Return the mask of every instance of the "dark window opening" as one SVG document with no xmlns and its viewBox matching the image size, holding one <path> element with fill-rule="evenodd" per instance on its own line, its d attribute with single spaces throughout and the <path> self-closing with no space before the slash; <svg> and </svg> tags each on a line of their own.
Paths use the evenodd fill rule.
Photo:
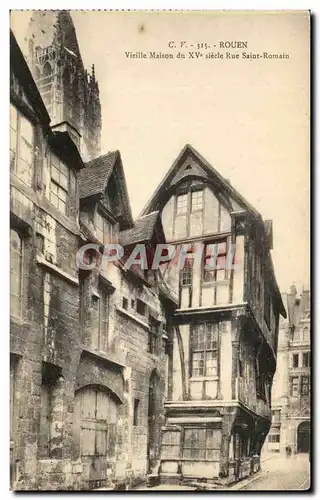
<svg viewBox="0 0 320 500">
<path fill-rule="evenodd" d="M 138 418 L 139 406 L 140 400 L 138 399 L 134 399 L 133 417 L 133 425 L 136 426 L 138 425 Z"/>
<path fill-rule="evenodd" d="M 123 309 L 127 310 L 128 308 L 128 299 L 124 297 L 122 299 L 122 305 Z"/>
<path fill-rule="evenodd" d="M 142 300 L 138 299 L 137 300 L 137 313 L 143 316 L 147 315 L 146 314 L 146 305 Z"/>
<path fill-rule="evenodd" d="M 303 367 L 310 367 L 310 352 L 305 352 L 307 353 L 303 353 Z"/>
<path fill-rule="evenodd" d="M 133 299 L 131 299 L 131 308 L 134 309 L 135 309 L 135 300 Z"/>
<path fill-rule="evenodd" d="M 158 338 L 158 322 L 152 318 L 150 318 L 149 322 L 148 343 L 148 352 L 152 354 L 156 354 L 157 350 Z"/>
<path fill-rule="evenodd" d="M 299 365 L 299 355 L 297 354 L 293 354 L 293 368 L 297 368 Z"/>
</svg>

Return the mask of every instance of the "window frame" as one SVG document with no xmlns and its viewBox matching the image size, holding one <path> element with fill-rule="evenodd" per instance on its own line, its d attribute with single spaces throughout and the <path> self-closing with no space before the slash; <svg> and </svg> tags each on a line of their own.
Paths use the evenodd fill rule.
<svg viewBox="0 0 320 500">
<path fill-rule="evenodd" d="M 112 244 L 114 240 L 114 224 L 104 215 L 98 210 L 97 211 L 95 215 L 95 226 L 97 239 L 102 242 L 103 245 L 110 244 Z"/>
<path fill-rule="evenodd" d="M 293 355 L 292 353 L 292 367 L 295 368 L 299 368 L 299 355 L 298 353 L 294 353 Z M 297 361 L 295 364 L 295 360 Z"/>
<path fill-rule="evenodd" d="M 214 432 L 221 433 L 221 430 L 221 429 L 213 427 L 185 426 L 184 431 L 182 449 L 182 460 L 210 461 L 217 461 L 209 454 L 215 451 L 217 456 L 220 452 L 221 442 L 221 434 L 220 435 L 220 439 L 216 445 L 216 447 L 208 446 L 209 437 L 208 435 L 211 431 L 212 435 Z M 198 431 L 196 436 L 194 442 L 191 441 L 186 447 L 186 436 L 189 431 L 193 432 Z M 196 452 L 194 456 L 189 456 Z"/>
<path fill-rule="evenodd" d="M 303 368 L 310 368 L 310 351 L 306 352 L 303 352 L 302 355 L 302 364 Z M 306 359 L 306 363 L 305 361 Z"/>
<path fill-rule="evenodd" d="M 293 397 L 299 397 L 300 393 L 300 381 L 298 376 L 294 376 L 290 378 L 290 396 Z M 292 382 L 297 381 L 296 385 Z M 294 392 L 294 387 L 296 390 L 295 394 Z"/>
<path fill-rule="evenodd" d="M 34 123 L 17 107 L 10 101 L 10 122 L 9 126 L 10 134 L 10 170 L 25 184 L 30 187 L 33 187 L 34 171 L 35 136 L 36 138 Z M 21 133 L 22 126 L 21 124 L 22 120 L 26 120 L 32 131 L 32 141 L 30 144 L 27 140 Z M 31 161 L 29 165 L 20 155 L 22 148 L 22 141 L 23 139 L 30 149 Z M 29 167 L 27 169 L 29 178 L 29 182 L 26 182 L 21 167 L 21 162 Z M 12 110 L 14 110 L 16 115 L 15 119 L 16 129 L 12 128 Z M 14 131 L 15 150 L 12 149 L 12 131 Z M 13 153 L 14 157 L 12 158 Z"/>
<path fill-rule="evenodd" d="M 157 355 L 158 348 L 159 330 L 159 322 L 150 316 L 149 317 L 149 321 L 148 340 L 148 353 L 153 355 Z"/>
<path fill-rule="evenodd" d="M 23 289 L 23 282 L 24 284 L 23 275 L 24 250 L 24 240 L 20 232 L 16 228 L 12 227 L 10 228 L 10 316 L 21 318 L 22 316 Z M 18 271 L 19 279 L 19 295 L 12 294 L 11 279 L 14 274 L 11 272 L 14 268 L 11 268 L 12 254 L 11 252 L 13 252 L 18 256 L 19 262 L 19 273 Z M 11 232 L 14 232 L 18 236 L 20 244 L 20 253 L 13 251 L 11 242 Z M 13 295 L 17 299 L 18 307 L 18 311 L 12 312 L 11 307 L 12 300 L 11 299 Z M 17 314 L 14 313 L 17 312 Z"/>
<path fill-rule="evenodd" d="M 228 279 L 228 273 L 227 264 L 228 254 L 230 247 L 230 240 L 229 236 L 224 238 L 218 238 L 205 243 L 204 252 L 202 262 L 201 284 L 206 286 L 213 285 L 219 285 L 219 283 L 225 283 Z M 216 259 L 215 263 L 215 267 L 211 269 L 205 269 L 206 264 L 207 266 L 207 261 L 211 260 L 212 255 L 211 253 L 207 255 L 207 247 L 210 245 L 215 245 L 216 249 L 215 257 Z M 222 279 L 217 279 L 217 273 L 224 270 L 224 275 Z M 225 251 L 219 251 L 219 245 L 223 245 L 221 244 L 225 244 Z M 219 264 L 218 259 L 224 259 L 224 267 Z M 209 276 L 213 276 L 213 279 L 206 279 L 207 273 Z"/>
<path fill-rule="evenodd" d="M 190 368 L 190 378 L 193 380 L 207 380 L 218 379 L 219 373 L 219 322 L 202 321 L 204 322 L 193 323 L 191 330 L 190 355 L 191 359 Z M 203 350 L 199 347 L 195 348 L 195 337 L 197 333 L 196 329 L 201 327 L 201 325 L 204 325 L 203 336 Z M 210 343 L 215 343 L 216 347 L 207 348 L 208 334 L 208 326 L 212 327 L 209 340 Z M 207 366 L 207 361 L 215 361 L 215 366 Z M 213 369 L 216 370 L 214 374 L 207 372 Z M 201 340 L 197 338 L 197 343 L 201 345 Z M 212 357 L 208 357 L 208 353 L 211 353 Z M 195 361 L 199 362 L 196 368 Z M 201 358 L 197 359 L 199 354 Z M 201 334 L 200 330 L 197 334 Z"/>
<path fill-rule="evenodd" d="M 300 390 L 301 396 L 309 396 L 310 394 L 310 378 L 308 375 L 304 375 L 302 376 L 301 377 L 301 386 Z M 305 392 L 304 389 L 306 386 L 307 390 Z"/>
<path fill-rule="evenodd" d="M 104 352 L 108 352 L 109 334 L 109 321 L 110 299 L 110 295 L 107 289 L 100 284 L 99 291 L 98 316 L 98 350 Z M 103 313 L 104 309 L 106 311 Z"/>
<path fill-rule="evenodd" d="M 50 177 L 49 196 L 49 200 L 52 206 L 53 206 L 61 213 L 68 216 L 70 189 L 70 167 L 63 161 L 62 161 L 58 155 L 51 151 L 50 154 Z M 61 178 L 66 178 L 67 184 L 67 188 L 61 182 Z M 53 174 L 55 169 L 58 173 L 59 180 Z M 57 204 L 53 202 L 53 198 L 57 198 Z M 62 202 L 62 206 L 64 206 L 64 211 L 60 207 L 60 202 Z M 53 192 L 53 187 L 55 188 L 56 192 Z M 63 172 L 64 168 L 67 175 Z M 65 199 L 61 198 L 62 195 Z"/>
</svg>

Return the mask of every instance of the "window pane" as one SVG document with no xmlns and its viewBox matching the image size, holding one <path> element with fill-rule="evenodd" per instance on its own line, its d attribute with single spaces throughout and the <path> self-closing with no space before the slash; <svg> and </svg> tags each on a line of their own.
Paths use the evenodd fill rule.
<svg viewBox="0 0 320 500">
<path fill-rule="evenodd" d="M 210 351 L 206 353 L 206 376 L 216 376 L 217 374 L 217 356 L 216 352 L 211 351 L 210 353 Z"/>
<path fill-rule="evenodd" d="M 61 212 L 66 213 L 66 205 L 64 201 L 60 199 L 59 199 L 58 203 L 58 207 Z"/>
<path fill-rule="evenodd" d="M 14 130 L 16 131 L 17 129 L 17 110 L 11 103 L 10 108 L 10 127 Z"/>
<path fill-rule="evenodd" d="M 57 195 L 55 195 L 55 194 L 51 192 L 50 195 L 50 200 L 53 205 L 58 208 L 59 206 L 59 201 Z"/>
<path fill-rule="evenodd" d="M 20 135 L 31 145 L 33 145 L 33 127 L 32 123 L 23 116 L 24 115 L 19 114 L 20 120 Z"/>
<path fill-rule="evenodd" d="M 64 204 L 66 203 L 67 199 L 67 192 L 63 190 L 63 189 L 59 187 L 58 190 L 58 196 L 60 200 L 64 202 Z"/>
<path fill-rule="evenodd" d="M 187 212 L 187 194 L 183 194 L 185 195 L 179 195 L 177 199 L 177 214 L 182 214 Z"/>
<path fill-rule="evenodd" d="M 68 179 L 68 177 L 62 174 L 60 174 L 60 183 L 61 187 L 67 191 L 68 191 L 69 184 Z"/>
<path fill-rule="evenodd" d="M 19 143 L 19 150 L 20 158 L 27 163 L 27 164 L 32 165 L 33 159 L 33 148 L 31 144 L 26 141 L 23 137 L 21 137 Z"/>
<path fill-rule="evenodd" d="M 52 164 L 51 167 L 51 177 L 58 185 L 59 183 L 59 170 L 56 166 Z"/>
<path fill-rule="evenodd" d="M 191 193 L 191 209 L 192 211 L 201 210 L 203 206 L 203 191 L 196 191 Z"/>
</svg>

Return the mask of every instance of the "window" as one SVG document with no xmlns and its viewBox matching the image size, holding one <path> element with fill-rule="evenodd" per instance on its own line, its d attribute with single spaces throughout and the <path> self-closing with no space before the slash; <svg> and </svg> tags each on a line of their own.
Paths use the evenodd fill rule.
<svg viewBox="0 0 320 500">
<path fill-rule="evenodd" d="M 180 432 L 178 431 L 166 431 L 163 435 L 161 446 L 161 456 L 164 458 L 171 458 L 180 457 Z"/>
<path fill-rule="evenodd" d="M 310 352 L 305 352 L 307 353 L 303 353 L 303 367 L 310 367 Z"/>
<path fill-rule="evenodd" d="M 194 212 L 200 210 L 202 210 L 203 206 L 203 190 L 199 191 L 193 191 L 191 194 L 191 211 Z"/>
<path fill-rule="evenodd" d="M 291 396 L 295 397 L 299 396 L 299 378 L 297 377 L 292 377 L 291 380 Z"/>
<path fill-rule="evenodd" d="M 239 358 L 239 377 L 243 377 L 243 364 L 241 360 Z"/>
<path fill-rule="evenodd" d="M 96 347 L 101 351 L 107 351 L 108 347 L 108 334 L 109 300 L 109 296 L 106 291 L 100 288 L 99 292 L 100 298 L 98 308 L 99 306 L 99 327 L 98 344 Z"/>
<path fill-rule="evenodd" d="M 51 203 L 62 212 L 66 214 L 67 201 L 69 186 L 69 170 L 67 166 L 58 159 L 55 155 L 51 154 L 51 177 L 49 198 Z"/>
<path fill-rule="evenodd" d="M 256 381 L 256 389 L 257 395 L 263 398 L 264 399 L 266 398 L 265 377 L 263 370 L 261 368 L 260 363 L 261 365 L 261 360 L 259 356 L 256 359 L 255 367 Z"/>
<path fill-rule="evenodd" d="M 264 286 L 264 318 L 268 328 L 270 329 L 271 309 L 271 301 L 269 285 L 267 281 L 265 281 Z"/>
<path fill-rule="evenodd" d="M 188 203 L 188 195 L 186 194 L 181 194 L 183 195 L 178 195 L 177 200 L 177 215 L 185 214 L 187 213 Z"/>
<path fill-rule="evenodd" d="M 140 400 L 138 399 L 134 399 L 133 417 L 133 425 L 136 426 L 138 425 L 138 413 Z"/>
<path fill-rule="evenodd" d="M 292 364 L 293 368 L 297 368 L 299 365 L 299 354 L 293 354 L 292 359 Z"/>
<path fill-rule="evenodd" d="M 180 278 L 181 286 L 191 286 L 192 282 L 193 264 L 192 260 L 186 258 L 184 262 L 184 266 L 180 272 Z"/>
<path fill-rule="evenodd" d="M 158 336 L 158 322 L 152 318 L 150 318 L 149 321 L 148 343 L 148 352 L 152 354 L 156 354 L 157 350 Z"/>
<path fill-rule="evenodd" d="M 146 314 L 146 305 L 142 300 L 138 299 L 137 300 L 137 313 L 143 316 L 147 315 Z"/>
<path fill-rule="evenodd" d="M 191 428 L 186 428 L 185 430 L 183 450 L 183 458 L 213 460 L 218 460 L 220 452 L 221 433 L 221 429 Z"/>
<path fill-rule="evenodd" d="M 308 376 L 303 376 L 301 379 L 301 395 L 304 396 L 308 396 L 310 392 L 310 380 Z"/>
<path fill-rule="evenodd" d="M 203 278 L 203 282 L 218 282 L 227 278 L 227 242 L 228 241 L 224 240 L 219 242 L 213 243 L 205 247 L 204 261 Z"/>
<path fill-rule="evenodd" d="M 279 422 L 280 420 L 281 414 L 281 410 L 274 410 L 273 412 L 272 410 L 272 415 L 274 423 L 275 422 Z"/>
<path fill-rule="evenodd" d="M 309 333 L 309 329 L 308 327 L 304 327 L 303 332 L 303 341 L 308 341 L 310 336 Z"/>
<path fill-rule="evenodd" d="M 16 173 L 20 180 L 31 186 L 32 182 L 33 166 L 34 131 L 34 128 L 31 122 L 26 118 L 12 105 L 10 105 L 10 166 L 12 171 Z"/>
<path fill-rule="evenodd" d="M 113 225 L 107 220 L 98 213 L 97 213 L 95 218 L 96 224 L 96 233 L 97 239 L 103 243 L 104 245 L 109 244 L 113 242 Z"/>
<path fill-rule="evenodd" d="M 280 441 L 280 434 L 269 434 L 268 439 L 269 442 L 275 443 L 279 443 Z"/>
<path fill-rule="evenodd" d="M 122 299 L 122 308 L 126 310 L 128 309 L 128 299 L 124 297 Z"/>
<path fill-rule="evenodd" d="M 18 233 L 14 230 L 10 230 L 10 302 L 11 314 L 18 316 L 22 315 L 21 314 L 22 282 L 22 241 Z"/>
<path fill-rule="evenodd" d="M 135 300 L 133 299 L 131 299 L 131 308 L 134 309 L 135 309 Z"/>
<path fill-rule="evenodd" d="M 216 377 L 217 375 L 218 338 L 218 323 L 202 323 L 194 326 L 192 334 L 192 377 Z"/>
</svg>

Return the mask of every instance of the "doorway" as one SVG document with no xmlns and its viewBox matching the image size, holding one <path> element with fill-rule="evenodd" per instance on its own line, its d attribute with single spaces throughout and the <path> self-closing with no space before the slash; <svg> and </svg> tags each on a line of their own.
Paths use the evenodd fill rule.
<svg viewBox="0 0 320 500">
<path fill-rule="evenodd" d="M 306 421 L 301 423 L 298 427 L 297 434 L 297 452 L 300 453 L 308 453 L 310 448 L 310 421 Z"/>
</svg>

